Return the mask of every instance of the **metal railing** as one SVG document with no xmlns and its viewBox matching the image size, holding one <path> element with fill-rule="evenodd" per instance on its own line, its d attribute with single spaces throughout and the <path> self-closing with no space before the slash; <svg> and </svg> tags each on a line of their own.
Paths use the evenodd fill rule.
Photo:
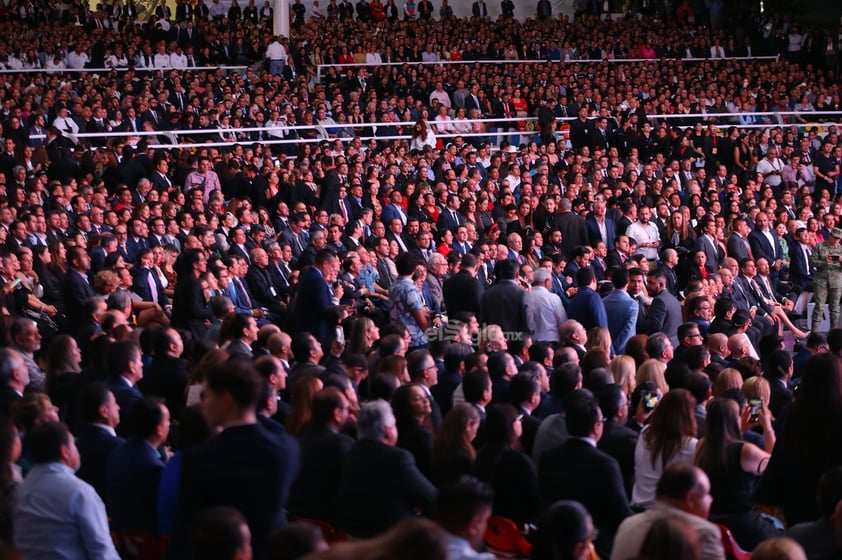
<svg viewBox="0 0 842 560">
<path fill-rule="evenodd" d="M 301 144 L 336 140 L 327 131 L 337 129 L 391 127 L 412 127 L 415 123 L 410 121 L 387 123 L 347 123 L 279 126 L 274 124 L 261 127 L 245 127 L 221 129 L 183 129 L 163 131 L 123 131 L 73 134 L 68 132 L 62 133 L 76 144 L 80 140 L 118 137 L 135 139 L 164 136 L 172 143 L 150 145 L 154 148 L 165 148 L 174 145 L 186 148 L 216 146 L 231 146 L 231 141 L 223 140 L 221 135 L 263 133 L 266 137 L 258 140 L 251 137 L 238 142 L 247 143 L 258 142 L 264 144 Z M 480 124 L 487 129 L 479 132 L 436 132 L 436 138 L 448 139 L 453 138 L 533 136 L 538 134 L 537 117 L 493 118 L 479 119 L 429 121 L 430 125 L 445 124 Z M 810 117 L 818 114 L 790 111 L 782 112 L 663 114 L 646 115 L 650 119 L 695 119 L 704 120 L 714 118 L 747 116 L 760 117 L 772 117 L 777 122 L 735 125 L 739 128 L 752 129 L 764 129 L 795 124 L 800 127 L 816 126 L 825 127 L 842 124 L 842 111 L 822 111 L 822 115 L 838 117 L 834 122 L 816 122 L 781 124 L 783 117 L 798 116 Z M 360 136 L 362 140 L 406 140 L 411 138 L 408 134 L 380 136 Z M 315 130 L 320 134 L 318 138 L 284 138 L 291 132 Z M 188 137 L 207 137 L 209 142 L 178 142 L 181 136 Z M 563 125 L 574 121 L 575 117 L 555 119 Z M 338 138 L 349 142 L 354 136 Z M 531 131 L 524 123 L 533 123 Z"/>
<path fill-rule="evenodd" d="M 543 64 L 547 63 L 564 64 L 581 64 L 604 63 L 619 64 L 645 62 L 657 62 L 664 59 L 618 58 L 608 58 L 604 59 L 570 59 L 558 60 L 536 59 L 514 60 L 455 60 L 386 62 L 375 64 L 362 63 L 332 64 L 323 64 L 317 65 L 317 80 L 321 83 L 322 75 L 322 69 L 333 68 L 341 69 L 359 67 L 392 66 L 429 66 L 463 64 L 469 65 L 482 64 Z M 693 63 L 698 62 L 725 60 L 778 61 L 780 57 L 776 56 L 749 57 L 683 58 L 666 59 L 670 60 Z"/>
<path fill-rule="evenodd" d="M 132 69 L 138 72 L 155 72 L 160 71 L 165 73 L 173 70 L 182 71 L 212 71 L 221 70 L 227 72 L 235 71 L 240 72 L 250 67 L 250 65 L 241 65 L 221 66 L 196 66 L 180 68 L 176 68 L 136 67 L 138 66 L 128 67 L 72 68 L 44 68 L 12 69 L 6 68 L 0 69 L 0 74 L 60 74 L 64 73 L 81 74 L 87 73 L 90 74 L 117 72 L 125 72 Z"/>
</svg>

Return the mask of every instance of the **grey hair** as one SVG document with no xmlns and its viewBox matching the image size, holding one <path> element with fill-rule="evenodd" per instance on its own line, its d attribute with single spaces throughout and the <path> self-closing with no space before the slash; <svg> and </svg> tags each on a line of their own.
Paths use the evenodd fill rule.
<svg viewBox="0 0 842 560">
<path fill-rule="evenodd" d="M 2 348 L 0 351 L 0 383 L 7 384 L 11 379 L 14 371 L 20 371 L 26 369 L 25 363 L 19 352 L 10 348 Z"/>
<path fill-rule="evenodd" d="M 359 412 L 357 421 L 358 439 L 380 441 L 385 437 L 387 428 L 394 427 L 396 422 L 391 406 L 385 401 L 381 399 L 377 399 L 363 404 Z"/>
<path fill-rule="evenodd" d="M 533 286 L 545 285 L 546 281 L 551 280 L 551 272 L 544 268 L 537 268 L 533 274 Z"/>
</svg>

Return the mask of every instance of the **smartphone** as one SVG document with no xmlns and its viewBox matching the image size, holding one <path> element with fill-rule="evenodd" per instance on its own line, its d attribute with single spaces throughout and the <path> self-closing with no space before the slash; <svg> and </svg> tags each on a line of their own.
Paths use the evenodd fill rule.
<svg viewBox="0 0 842 560">
<path fill-rule="evenodd" d="M 762 408 L 762 400 L 754 398 L 749 400 L 750 413 L 749 420 L 750 423 L 755 423 L 759 422 L 759 415 Z"/>
<path fill-rule="evenodd" d="M 335 329 L 336 338 L 335 339 L 337 344 L 344 347 L 346 342 L 345 339 L 343 327 L 339 326 Z"/>
<path fill-rule="evenodd" d="M 642 397 L 644 409 L 647 411 L 653 411 L 656 407 L 660 400 L 660 396 L 655 392 L 645 392 Z"/>
</svg>

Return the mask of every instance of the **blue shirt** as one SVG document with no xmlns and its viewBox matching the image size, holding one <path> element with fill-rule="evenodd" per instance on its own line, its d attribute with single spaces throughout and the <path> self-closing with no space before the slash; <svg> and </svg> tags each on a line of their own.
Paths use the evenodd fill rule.
<svg viewBox="0 0 842 560">
<path fill-rule="evenodd" d="M 358 275 L 358 277 L 361 286 L 367 288 L 370 292 L 374 293 L 375 289 L 375 283 L 377 279 L 377 270 L 369 263 L 362 267 Z"/>
<path fill-rule="evenodd" d="M 410 278 L 403 276 L 397 279 L 392 285 L 389 294 L 391 304 L 390 313 L 390 320 L 400 322 L 406 326 L 411 338 L 410 347 L 417 347 L 427 345 L 428 341 L 425 333 L 418 324 L 412 312 L 419 310 L 424 307 L 423 300 L 417 288 Z"/>
<path fill-rule="evenodd" d="M 73 469 L 61 463 L 47 463 L 34 466 L 19 488 L 15 510 L 14 537 L 16 546 L 27 560 L 79 560 L 86 559 L 109 560 L 120 560 L 111 538 L 104 504 L 92 486 L 76 477 Z"/>
</svg>

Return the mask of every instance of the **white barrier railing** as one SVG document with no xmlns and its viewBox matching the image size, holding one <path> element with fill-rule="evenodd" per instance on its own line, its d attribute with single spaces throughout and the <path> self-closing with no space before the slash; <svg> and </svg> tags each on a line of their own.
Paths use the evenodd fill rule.
<svg viewBox="0 0 842 560">
<path fill-rule="evenodd" d="M 77 74 L 88 73 L 92 74 L 96 73 L 125 72 L 132 69 L 138 72 L 154 72 L 161 71 L 166 73 L 173 70 L 184 71 L 210 71 L 223 70 L 224 72 L 237 71 L 241 71 L 250 67 L 247 65 L 238 65 L 234 66 L 196 66 L 180 68 L 134 67 L 112 67 L 90 68 L 42 68 L 14 69 L 4 68 L 0 69 L 0 74 L 53 74 L 70 73 Z"/>
<path fill-rule="evenodd" d="M 317 80 L 321 82 L 323 68 L 336 68 L 340 69 L 358 67 L 391 66 L 428 66 L 462 64 L 472 65 L 477 64 L 543 64 L 547 63 L 566 64 L 588 64 L 605 62 L 615 64 L 646 62 L 657 62 L 662 59 L 653 59 L 608 58 L 604 59 L 572 59 L 558 60 L 536 59 L 514 60 L 499 59 L 491 60 L 460 60 L 456 61 L 450 60 L 424 61 L 384 62 L 377 64 L 360 63 L 334 64 L 322 64 L 317 66 Z M 684 58 L 666 59 L 691 63 L 722 60 L 778 61 L 780 57 L 776 55 L 772 56 L 748 57 Z"/>
</svg>

